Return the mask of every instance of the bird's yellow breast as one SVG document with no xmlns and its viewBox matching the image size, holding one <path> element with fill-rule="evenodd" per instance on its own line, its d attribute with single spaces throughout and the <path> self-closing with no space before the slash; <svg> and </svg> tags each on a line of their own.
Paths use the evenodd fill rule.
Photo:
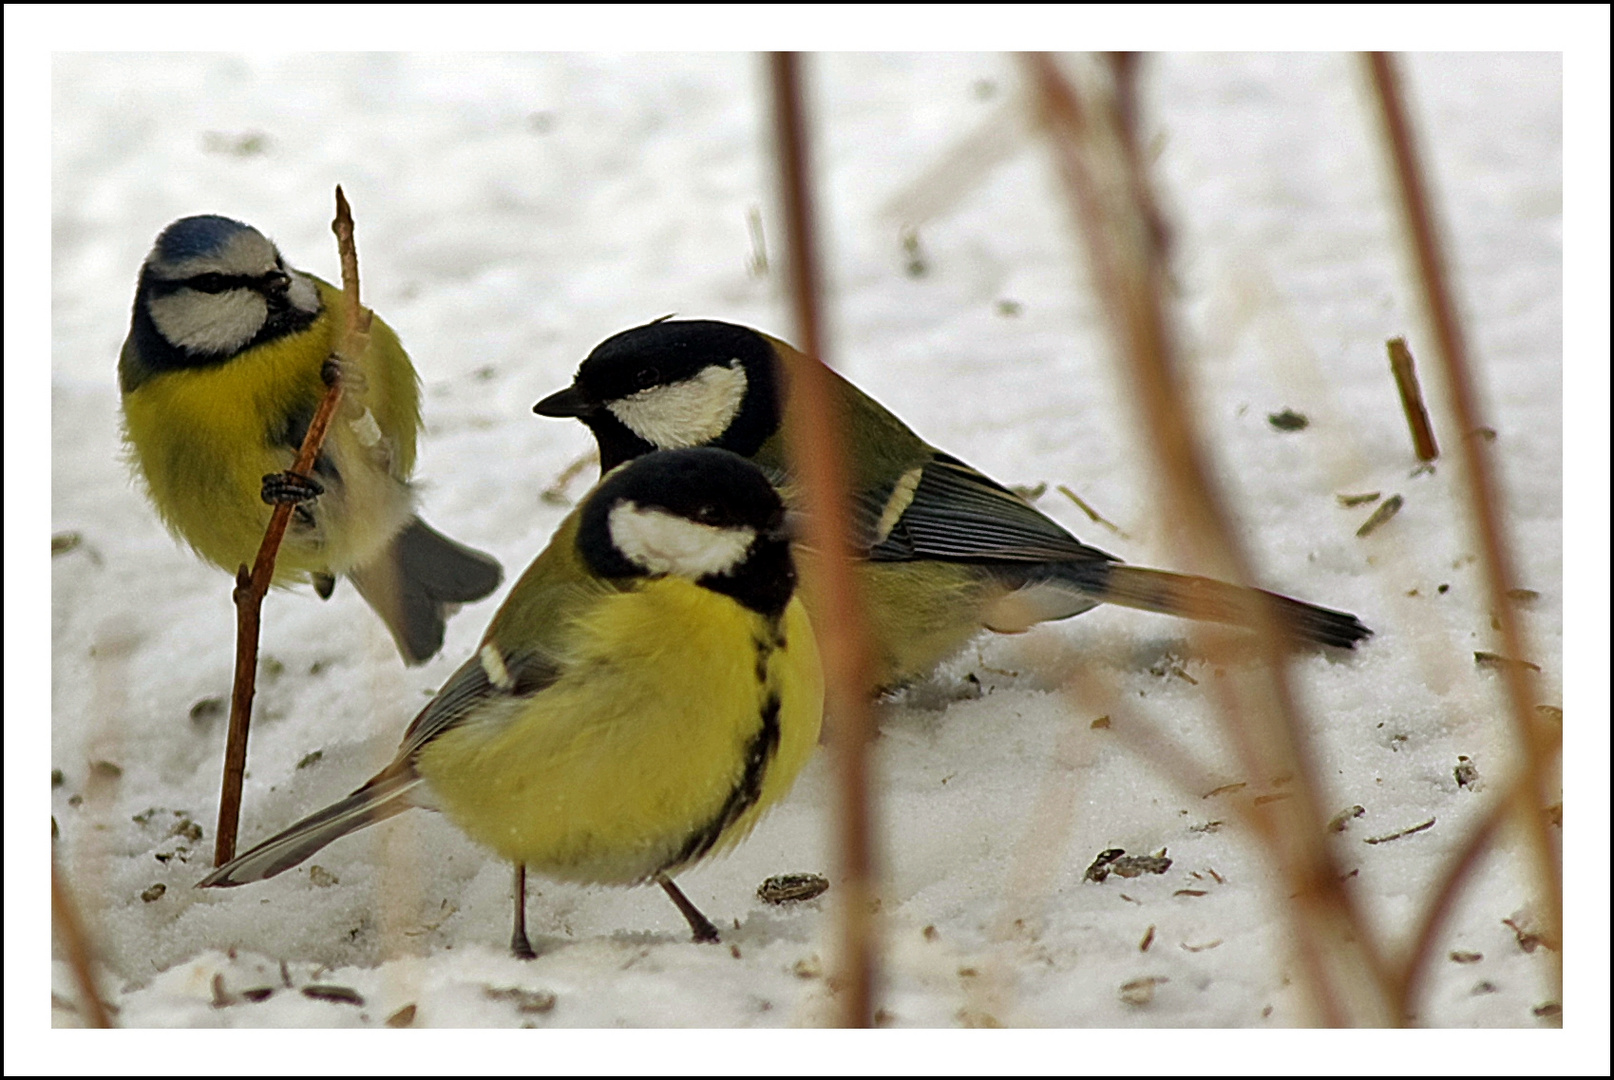
<svg viewBox="0 0 1614 1080">
<path fill-rule="evenodd" d="M 669 576 L 601 599 L 577 622 L 559 680 L 503 716 L 475 721 L 445 732 L 421 749 L 416 765 L 440 807 L 465 833 L 504 857 L 553 876 L 597 883 L 634 883 L 728 847 L 748 833 L 764 811 L 786 793 L 817 743 L 822 709 L 822 683 L 816 646 L 804 608 L 794 599 L 779 620 L 768 620 L 722 595 Z"/>
<path fill-rule="evenodd" d="M 320 371 L 334 348 L 333 315 L 341 313 L 339 292 L 315 278 L 326 308 L 307 329 L 247 350 L 221 364 L 157 373 L 123 396 L 126 443 L 166 524 L 205 558 L 231 571 L 254 558 L 272 510 L 260 497 L 263 476 L 291 467 L 296 451 L 282 442 L 291 417 L 310 420 L 326 390 Z M 376 318 L 366 354 L 353 364 L 344 389 L 344 404 L 328 432 L 322 456 L 334 465 L 334 474 L 320 477 L 328 489 L 312 507 L 316 527 L 290 530 L 277 565 L 276 581 L 301 578 L 310 570 L 340 572 L 371 558 L 410 517 L 412 500 L 406 481 L 412 468 L 419 419 L 417 378 L 394 332 Z"/>
</svg>

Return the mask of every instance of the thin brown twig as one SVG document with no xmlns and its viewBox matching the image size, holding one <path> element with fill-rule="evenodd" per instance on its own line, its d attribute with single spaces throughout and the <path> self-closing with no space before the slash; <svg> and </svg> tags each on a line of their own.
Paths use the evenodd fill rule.
<svg viewBox="0 0 1614 1080">
<path fill-rule="evenodd" d="M 98 1028 L 114 1027 L 107 1009 L 96 988 L 92 964 L 92 951 L 86 933 L 69 889 L 53 857 L 51 871 L 53 928 L 66 952 L 90 1026 Z"/>
<path fill-rule="evenodd" d="M 1113 102 L 1087 101 L 1047 55 L 1027 58 L 1028 70 L 1042 106 L 1044 127 L 1057 160 L 1120 355 L 1130 358 L 1127 372 L 1151 437 L 1148 442 L 1179 530 L 1217 575 L 1247 584 L 1252 579 L 1249 560 L 1237 544 L 1199 451 L 1177 375 L 1177 350 L 1162 300 L 1167 236 L 1126 120 L 1132 113 L 1134 62 L 1111 63 Z M 1359 907 L 1341 884 L 1334 858 L 1326 846 L 1314 763 L 1289 682 L 1282 648 L 1266 605 L 1258 606 L 1262 665 L 1256 673 L 1250 702 L 1223 705 L 1224 729 L 1253 776 L 1290 775 L 1295 797 L 1264 812 L 1273 820 L 1268 852 L 1286 878 L 1295 903 L 1287 908 L 1313 996 L 1327 1024 L 1340 1024 L 1364 1018 L 1360 1010 L 1382 1002 L 1389 972 L 1366 929 Z M 1343 995 L 1360 980 L 1340 981 L 1349 974 L 1363 976 L 1378 989 L 1377 1003 L 1355 994 L 1350 1009 Z"/>
<path fill-rule="evenodd" d="M 1397 67 L 1390 53 L 1371 53 L 1364 56 L 1380 110 L 1386 155 L 1391 159 L 1426 312 L 1433 329 L 1437 356 L 1449 388 L 1471 517 L 1480 545 L 1490 608 L 1499 628 L 1503 655 L 1518 657 L 1533 655 L 1507 592 L 1518 583 L 1510 546 L 1503 529 L 1500 496 L 1487 443 L 1476 435 L 1483 425 L 1462 323 L 1458 317 L 1420 158 L 1403 99 Z M 1535 861 L 1537 885 L 1545 897 L 1547 931 L 1562 940 L 1562 866 L 1539 808 L 1549 803 L 1545 741 L 1531 714 L 1535 678 L 1526 666 L 1509 664 L 1502 671 L 1531 798 L 1515 800 L 1515 811 Z M 1562 982 L 1561 952 L 1555 952 L 1554 989 L 1561 996 Z"/>
<path fill-rule="evenodd" d="M 570 501 L 567 497 L 565 489 L 576 477 L 591 465 L 597 465 L 600 459 L 598 449 L 591 447 L 588 451 L 580 455 L 565 467 L 540 494 L 540 498 L 545 502 L 557 505 L 569 505 Z"/>
<path fill-rule="evenodd" d="M 814 224 L 809 140 L 804 112 L 799 56 L 774 52 L 769 58 L 781 191 L 786 229 L 785 258 L 799 337 L 806 360 L 792 372 L 786 411 L 786 437 L 808 507 L 805 542 L 823 558 L 820 628 L 834 628 L 818 637 L 826 674 L 826 714 L 831 720 L 839 790 L 838 843 L 841 876 L 839 985 L 842 1027 L 873 1026 L 876 953 L 872 912 L 874 856 L 870 824 L 873 814 L 866 747 L 873 724 L 868 699 L 872 684 L 869 643 L 863 605 L 851 564 L 848 475 L 824 352 L 820 307 L 821 281 Z"/>
<path fill-rule="evenodd" d="M 252 703 L 254 698 L 262 604 L 273 579 L 275 561 L 294 507 L 290 502 L 277 503 L 251 570 L 239 568 L 233 598 L 237 611 L 237 651 L 215 844 L 215 866 L 222 865 L 235 857 Z M 340 356 L 351 358 L 361 355 L 371 316 L 359 304 L 357 261 L 350 208 L 339 185 L 336 190 L 337 213 L 332 227 L 338 239 L 347 312 Z M 291 470 L 310 477 L 329 425 L 342 399 L 340 363 L 326 365 L 328 388 L 308 428 Z"/>
<path fill-rule="evenodd" d="M 1405 416 L 1412 434 L 1416 454 L 1421 462 L 1434 461 L 1438 456 L 1438 449 L 1418 379 L 1413 357 L 1404 338 L 1396 337 L 1386 343 L 1391 368 Z"/>
<path fill-rule="evenodd" d="M 342 343 L 341 355 L 354 358 L 361 354 L 356 349 L 368 343 L 362 339 L 370 329 L 373 314 L 360 303 L 360 288 L 354 224 L 350 206 L 340 185 L 335 188 L 336 213 L 330 228 L 337 237 L 344 295 L 346 300 L 346 335 Z"/>
<path fill-rule="evenodd" d="M 1124 539 L 1131 539 L 1125 532 L 1094 509 L 1068 486 L 1064 484 L 1058 484 L 1055 489 L 1063 494 L 1088 516 L 1090 520 L 1107 528 L 1112 532 Z"/>
</svg>

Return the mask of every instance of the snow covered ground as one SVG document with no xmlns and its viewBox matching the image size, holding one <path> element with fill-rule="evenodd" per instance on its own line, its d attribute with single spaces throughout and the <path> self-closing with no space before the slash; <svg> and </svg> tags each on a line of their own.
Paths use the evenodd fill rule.
<svg viewBox="0 0 1614 1080">
<path fill-rule="evenodd" d="M 380 1026 L 407 1008 L 414 1026 L 800 1027 L 828 1017 L 829 903 L 770 908 L 754 892 L 772 873 L 831 870 L 827 756 L 740 849 L 679 879 L 726 933 L 724 947 L 697 946 L 659 892 L 534 884 L 528 923 L 543 956 L 526 964 L 508 957 L 509 873 L 435 815 L 415 813 L 347 839 L 273 882 L 219 893 L 191 889 L 210 861 L 224 720 L 204 703 L 228 695 L 232 653 L 229 581 L 167 535 L 121 461 L 115 365 L 138 267 L 158 230 L 183 214 L 219 212 L 258 225 L 298 267 L 336 278 L 330 191 L 340 181 L 354 204 L 366 299 L 400 334 L 423 377 L 426 426 L 417 470 L 430 522 L 503 560 L 513 580 L 567 510 L 541 495 L 591 443 L 582 427 L 530 414 L 600 338 L 672 311 L 789 332 L 777 274 L 755 274 L 748 215 L 760 208 L 770 254 L 778 254 L 759 67 L 752 55 L 57 55 L 51 76 L 51 531 L 81 540 L 51 562 L 51 804 L 58 855 L 94 934 L 104 991 L 128 1027 Z M 1365 808 L 1336 841 L 1364 905 L 1398 942 L 1443 863 L 1510 768 L 1500 678 L 1472 655 L 1495 646 L 1451 465 L 1419 476 L 1384 356 L 1385 338 L 1405 334 L 1438 401 L 1432 350 L 1413 301 L 1354 58 L 1286 54 L 1161 56 L 1148 64 L 1148 118 L 1163 195 L 1179 231 L 1176 266 L 1202 422 L 1221 482 L 1268 587 L 1358 613 L 1378 634 L 1353 657 L 1308 655 L 1294 665 L 1336 806 Z M 987 637 L 883 712 L 879 741 L 885 1023 L 893 1026 L 1278 1027 L 1310 1024 L 1270 869 L 1217 800 L 1177 789 L 1058 687 L 1069 664 L 1091 665 L 1117 685 L 1130 713 L 1182 744 L 1224 784 L 1247 780 L 1214 737 L 1206 670 L 1181 622 L 1109 607 L 1017 638 Z M 928 438 L 1009 484 L 1049 485 L 1038 504 L 1091 543 L 1148 566 L 1171 559 L 1126 402 L 1046 157 L 1029 142 L 903 245 L 891 207 L 931 163 L 1017 98 L 1018 68 L 1002 55 L 829 54 L 813 64 L 836 364 Z M 1563 705 L 1563 63 L 1551 54 L 1413 56 L 1407 63 L 1410 97 L 1431 153 L 1518 554 L 1541 704 Z M 348 587 L 323 604 L 306 590 L 271 597 L 243 817 L 244 846 L 346 792 L 391 756 L 407 720 L 472 648 L 505 591 L 460 613 L 437 660 L 406 671 L 377 620 Z M 1525 952 L 1507 925 L 1528 902 L 1521 848 L 1505 840 L 1452 918 L 1418 1021 L 1429 1026 L 1550 1027 L 1547 952 Z M 1084 883 L 1087 863 L 1111 846 L 1172 857 L 1164 875 Z M 1401 493 L 1402 513 L 1366 540 L 1353 534 L 1373 507 L 1341 508 L 1340 492 Z M 73 982 L 58 953 L 52 967 L 53 1024 L 76 1026 Z M 1107 532 L 1055 491 L 1070 486 L 1127 534 Z M 362 1004 L 306 997 L 310 983 L 351 988 Z M 1311 418 L 1305 431 L 1282 432 L 1267 419 L 1287 407 Z M 1434 827 L 1388 844 L 1363 843 L 1432 818 Z M 1462 755 L 1479 771 L 1477 787 L 1454 779 Z M 1157 977 L 1150 1001 L 1122 985 Z"/>
</svg>

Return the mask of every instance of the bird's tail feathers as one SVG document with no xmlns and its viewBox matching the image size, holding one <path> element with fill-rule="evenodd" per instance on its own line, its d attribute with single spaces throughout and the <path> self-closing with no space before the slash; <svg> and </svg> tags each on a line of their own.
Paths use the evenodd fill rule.
<svg viewBox="0 0 1614 1080">
<path fill-rule="evenodd" d="M 1102 602 L 1169 615 L 1248 627 L 1260 625 L 1260 607 L 1264 602 L 1282 630 L 1293 640 L 1350 649 L 1373 633 L 1352 614 L 1323 607 L 1281 595 L 1206 578 L 1099 560 L 1080 560 L 1047 565 L 1023 586 L 997 603 L 986 622 L 992 630 L 1022 630 L 1037 622 L 1076 615 Z"/>
<path fill-rule="evenodd" d="M 1105 602 L 1176 616 L 1249 627 L 1260 625 L 1260 605 L 1265 603 L 1281 629 L 1295 640 L 1350 649 L 1373 633 L 1356 616 L 1262 590 L 1199 577 L 1117 563 L 1091 564 L 1092 593 Z"/>
<path fill-rule="evenodd" d="M 406 770 L 378 777 L 340 801 L 298 822 L 215 870 L 199 882 L 197 887 L 232 887 L 273 877 L 299 864 L 330 843 L 352 832 L 417 806 L 408 796 L 422 780 L 411 771 Z"/>
<path fill-rule="evenodd" d="M 412 665 L 423 663 L 442 647 L 446 620 L 460 604 L 481 599 L 497 588 L 502 579 L 502 568 L 495 558 L 456 542 L 415 517 L 396 535 L 384 553 L 364 566 L 347 572 L 358 591 L 388 626 L 405 661 Z"/>
</svg>

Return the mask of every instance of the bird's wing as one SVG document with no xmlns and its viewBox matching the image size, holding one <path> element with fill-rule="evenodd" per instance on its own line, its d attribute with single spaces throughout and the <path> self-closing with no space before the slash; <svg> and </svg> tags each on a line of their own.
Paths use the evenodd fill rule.
<svg viewBox="0 0 1614 1080">
<path fill-rule="evenodd" d="M 1080 542 L 1062 527 L 1002 485 L 955 458 L 938 452 L 883 491 L 866 493 L 858 505 L 859 529 L 871 561 L 1041 562 L 1079 560 L 1116 561 L 1114 556 Z"/>
<path fill-rule="evenodd" d="M 512 715 L 522 703 L 551 686 L 567 669 L 567 637 L 576 621 L 617 587 L 589 573 L 575 552 L 576 518 L 575 512 L 557 531 L 549 545 L 524 572 L 493 619 L 479 649 L 448 680 L 406 731 L 396 762 L 411 761 L 424 744 L 474 716 L 477 722 L 499 718 L 507 705 Z"/>
<path fill-rule="evenodd" d="M 495 617 L 477 653 L 459 667 L 408 727 L 397 755 L 387 767 L 346 798 L 302 820 L 211 873 L 198 884 L 204 887 L 237 885 L 273 876 L 297 864 L 339 837 L 415 806 L 432 806 L 432 799 L 414 765 L 420 748 L 452 728 L 465 723 L 498 723 L 516 715 L 531 698 L 555 682 L 565 669 L 565 639 L 573 621 L 613 588 L 582 570 L 575 552 L 576 513 L 562 523 L 550 544 L 528 568 Z"/>
</svg>

